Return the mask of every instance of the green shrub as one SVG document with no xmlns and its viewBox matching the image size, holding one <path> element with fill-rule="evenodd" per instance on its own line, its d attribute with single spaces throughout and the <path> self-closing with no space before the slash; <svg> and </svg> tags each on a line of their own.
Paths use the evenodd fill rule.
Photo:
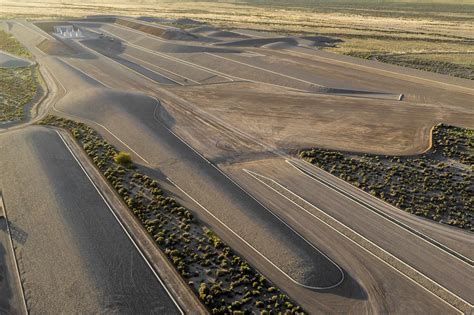
<svg viewBox="0 0 474 315">
<path fill-rule="evenodd" d="M 193 218 L 192 213 L 181 205 L 172 197 L 162 192 L 157 181 L 132 169 L 134 163 L 128 160 L 128 169 L 122 166 L 123 160 L 118 157 L 129 154 L 118 152 L 102 138 L 97 132 L 83 124 L 49 115 L 39 123 L 65 128 L 70 132 L 75 134 L 77 140 L 83 148 L 87 148 L 92 160 L 97 166 L 101 163 L 106 165 L 99 168 L 109 182 L 121 195 L 123 200 L 163 251 L 179 273 L 191 287 L 210 312 L 217 314 L 231 314 L 245 303 L 244 314 L 257 313 L 255 299 L 263 302 L 261 309 L 267 308 L 273 314 L 288 314 L 291 310 L 282 304 L 289 300 L 285 297 L 278 303 L 270 302 L 270 292 L 281 293 L 275 288 L 261 274 L 233 252 L 222 240 L 209 229 Z M 249 290 L 253 282 L 253 289 Z"/>
<path fill-rule="evenodd" d="M 114 161 L 120 165 L 129 166 L 132 161 L 130 154 L 125 152 L 119 151 L 121 152 L 116 153 L 114 157 Z"/>
</svg>

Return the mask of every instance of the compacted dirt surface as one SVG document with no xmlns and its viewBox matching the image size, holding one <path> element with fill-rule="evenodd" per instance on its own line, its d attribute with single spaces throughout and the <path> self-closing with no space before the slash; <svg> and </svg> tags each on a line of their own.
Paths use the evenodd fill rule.
<svg viewBox="0 0 474 315">
<path fill-rule="evenodd" d="M 145 313 L 179 313 L 164 289 L 126 235 L 56 132 L 37 126 L 0 136 L 0 146 L 2 153 L 0 168 L 2 175 L 0 179 L 5 204 L 8 210 L 10 224 L 13 228 L 13 238 L 28 309 L 32 313 L 124 313 L 128 314 Z M 23 167 L 17 168 L 19 162 Z"/>
<path fill-rule="evenodd" d="M 307 171 L 320 179 L 314 179 L 288 163 L 294 160 L 292 153 L 301 148 L 313 147 L 383 154 L 418 154 L 430 148 L 431 128 L 440 121 L 466 128 L 474 128 L 474 86 L 473 82 L 317 51 L 310 39 L 286 37 L 250 32 L 221 32 L 217 29 L 203 26 L 187 32 L 132 19 L 92 18 L 64 23 L 81 29 L 81 38 L 66 38 L 51 33 L 54 25 L 62 22 L 34 23 L 13 20 L 2 25 L 34 53 L 37 61 L 50 79 L 55 96 L 49 107 L 50 113 L 87 123 L 119 149 L 129 152 L 144 172 L 156 178 L 230 246 L 310 313 L 449 313 L 468 312 L 473 301 L 472 278 L 472 234 L 425 222 L 378 201 L 309 166 Z M 69 300 L 68 307 L 82 307 L 85 312 L 147 310 L 169 313 L 175 310 L 159 286 L 121 234 L 109 220 L 109 212 L 74 164 L 54 131 L 36 127 L 0 134 L 0 145 L 10 149 L 2 165 L 7 175 L 0 180 L 7 201 L 18 213 L 11 216 L 28 237 L 18 247 L 20 268 L 29 307 L 42 311 L 48 304 L 40 297 L 54 293 L 43 282 L 52 281 L 61 288 L 57 301 Z M 31 209 L 41 200 L 40 206 L 34 211 L 19 207 L 21 197 Z M 16 173 L 13 163 L 27 166 Z M 44 264 L 32 260 L 37 256 L 44 260 Z M 28 144 L 13 147 L 14 141 Z M 81 299 L 68 300 L 73 293 Z"/>
</svg>

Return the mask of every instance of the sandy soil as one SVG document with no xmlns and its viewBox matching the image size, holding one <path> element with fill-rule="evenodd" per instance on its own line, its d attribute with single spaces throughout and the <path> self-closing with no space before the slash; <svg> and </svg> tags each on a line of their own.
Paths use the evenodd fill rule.
<svg viewBox="0 0 474 315">
<path fill-rule="evenodd" d="M 288 53 L 282 50 L 254 50 L 265 53 L 263 57 L 247 57 L 236 54 L 208 54 L 205 48 L 155 40 L 113 25 L 100 25 L 96 23 L 94 26 L 138 44 L 136 48 L 123 43 L 94 40 L 84 41 L 85 45 L 113 57 L 117 54 L 120 60 L 128 60 L 139 66 L 145 66 L 156 72 L 173 73 L 172 78 L 184 85 L 197 85 L 172 89 L 174 93 L 236 127 L 242 127 L 254 136 L 279 148 L 292 149 L 317 145 L 326 148 L 390 154 L 410 154 L 423 152 L 429 145 L 429 131 L 433 124 L 441 121 L 467 127 L 472 126 L 472 114 L 463 94 L 439 91 L 431 93 L 432 87 L 418 85 L 417 90 L 407 82 L 354 69 L 350 73 L 343 66 L 316 62 L 296 52 Z M 198 127 L 192 128 L 193 122 L 187 120 L 177 123 L 178 127 L 187 125 L 180 130 L 190 137 L 200 151 L 219 161 L 223 161 L 234 153 L 245 154 L 252 145 L 228 135 L 223 138 L 215 133 L 201 132 Z M 396 93 L 404 93 L 404 102 L 397 102 L 366 98 L 362 99 L 296 92 L 287 89 L 254 83 L 240 83 L 208 85 L 210 77 L 218 82 L 230 82 L 226 74 L 235 78 L 242 77 L 272 84 L 305 89 L 316 89 L 308 83 L 315 82 L 337 88 L 348 88 Z M 147 92 L 148 87 L 139 86 L 136 79 L 125 78 L 122 69 L 114 69 L 113 78 L 106 74 L 111 68 L 104 68 L 104 63 L 89 53 L 86 57 L 83 53 L 81 58 L 72 58 L 67 61 L 104 81 L 112 82 L 112 86 L 122 89 L 132 84 Z M 181 114 L 174 108 L 168 108 L 179 121 Z M 158 55 L 138 49 L 142 45 L 155 51 Z M 222 72 L 225 75 L 214 75 L 203 67 Z M 338 89 L 316 88 L 320 92 Z M 281 72 L 284 76 L 272 75 L 273 71 Z M 192 52 L 197 47 L 202 51 Z M 137 76 L 127 73 L 129 78 Z M 247 93 L 241 94 L 243 88 Z M 192 66 L 190 62 L 200 67 Z M 141 70 L 134 66 L 134 70 Z"/>
<path fill-rule="evenodd" d="M 112 8 L 110 2 L 92 3 L 59 3 L 59 1 L 52 1 L 46 6 L 40 3 L 24 1 L 19 3 L 14 1 L 5 1 L 0 12 L 4 14 L 16 14 L 34 16 L 85 16 L 95 14 L 107 14 L 163 17 L 167 19 L 185 17 L 223 24 L 244 25 L 251 25 L 255 28 L 268 29 L 269 21 L 273 29 L 283 26 L 287 29 L 295 30 L 314 29 L 320 27 L 333 27 L 339 25 L 345 25 L 354 28 L 408 31 L 418 32 L 420 31 L 458 35 L 472 36 L 472 22 L 459 23 L 440 21 L 433 21 L 427 18 L 409 19 L 411 18 L 381 17 L 375 19 L 371 16 L 353 14 L 316 12 L 312 10 L 303 10 L 296 8 L 291 8 L 287 10 L 280 10 L 276 8 L 257 7 L 239 4 L 215 2 L 211 3 L 198 2 L 194 3 L 184 2 L 161 2 L 159 6 L 147 4 L 114 3 Z M 458 17 L 465 17 L 465 14 L 457 13 Z M 448 11 L 441 15 L 449 15 Z"/>
<path fill-rule="evenodd" d="M 274 146 L 284 149 L 295 149 L 303 147 L 314 146 L 352 151 L 375 152 L 390 154 L 411 154 L 424 151 L 427 147 L 430 127 L 443 116 L 443 120 L 456 124 L 469 124 L 464 112 L 446 113 L 435 106 L 419 105 L 408 102 L 404 102 L 349 98 L 284 91 L 276 88 L 251 84 L 232 84 L 223 89 L 222 86 L 188 87 L 184 89 L 175 89 L 175 93 L 189 100 L 229 123 L 240 128 Z M 247 93 L 240 93 L 243 89 Z"/>
<path fill-rule="evenodd" d="M 175 313 L 175 307 L 142 258 L 134 248 L 64 145 L 54 131 L 36 127 L 0 136 L 0 147 L 3 153 L 0 163 L 1 174 L 0 185 L 14 231 L 14 241 L 29 311 L 33 313 L 121 313 L 132 314 L 145 312 L 158 313 Z M 22 169 L 14 167 L 21 163 Z"/>
<path fill-rule="evenodd" d="M 268 147 L 258 145 L 239 133 L 231 131 L 224 123 L 279 148 L 289 149 L 316 145 L 349 149 L 356 148 L 377 152 L 416 152 L 426 146 L 429 127 L 437 120 L 472 125 L 472 113 L 467 95 L 449 94 L 448 90 L 427 86 L 403 102 L 342 97 L 294 91 L 288 88 L 289 80 L 280 78 L 281 87 L 255 83 L 229 83 L 171 88 L 149 80 L 103 57 L 83 52 L 79 55 L 56 60 L 48 57 L 43 60 L 69 93 L 58 105 L 58 109 L 102 124 L 136 151 L 144 159 L 134 156 L 150 174 L 170 178 L 284 270 L 297 279 L 309 284 L 330 280 L 332 271 L 321 268 L 321 259 L 303 242 L 252 199 L 234 186 L 211 166 L 174 137 L 161 123 L 162 122 L 216 162 L 233 162 L 237 159 L 259 159 L 267 154 Z M 292 206 L 254 186 L 254 190 L 270 209 L 277 209 L 287 222 L 342 265 L 349 280 L 332 292 L 314 292 L 296 287 L 266 262 L 245 247 L 219 225 L 215 225 L 224 239 L 244 253 L 250 262 L 262 267 L 276 284 L 288 289 L 297 299 L 319 311 L 331 312 L 337 304 L 345 311 L 370 312 L 414 311 L 418 312 L 435 311 L 446 314 L 446 305 L 432 301 L 433 297 L 394 271 L 389 269 L 323 226 L 304 219 Z M 276 76 L 232 61 L 219 62 L 204 49 L 193 51 L 198 46 L 184 45 L 141 37 L 122 31 L 128 39 L 155 49 L 168 49 L 163 55 L 148 59 L 153 62 L 170 56 L 190 62 L 203 62 L 205 66 L 227 68 L 232 63 L 231 70 L 273 83 Z M 308 72 L 318 73 L 314 76 L 299 78 L 337 83 L 344 82 L 353 87 L 368 85 L 377 90 L 386 86 L 393 90 L 415 84 L 386 76 L 380 83 L 382 77 L 345 67 L 332 67 L 316 62 Z M 238 54 L 226 52 L 224 56 L 266 67 L 271 71 L 292 75 L 310 64 L 290 56 L 276 56 L 275 50 L 265 50 L 260 59 L 254 54 Z M 202 68 L 188 65 L 176 70 L 191 75 L 202 75 Z M 159 98 L 163 103 L 158 108 L 152 98 L 134 92 L 145 92 Z M 101 129 L 107 139 L 127 150 L 117 139 Z M 195 204 L 194 210 L 208 222 L 214 222 Z M 222 120 L 221 125 L 200 111 L 204 110 Z M 87 73 L 111 88 L 106 88 L 79 71 Z M 98 49 L 108 50 L 112 45 L 95 43 Z M 443 94 L 445 98 L 430 105 L 429 101 Z M 143 57 L 144 53 L 128 50 L 134 56 Z M 296 63 L 300 63 L 298 67 L 286 67 Z M 399 300 L 407 301 L 401 306 Z"/>
<path fill-rule="evenodd" d="M 300 238 L 294 234 L 263 208 L 241 191 L 237 189 L 226 179 L 161 126 L 159 120 L 155 120 L 154 115 L 157 103 L 153 99 L 143 96 L 110 91 L 90 90 L 81 92 L 85 97 L 78 97 L 78 94 L 71 93 L 59 102 L 57 108 L 65 113 L 89 119 L 105 126 L 116 135 L 134 144 L 134 148 L 148 160 L 180 185 L 188 192 L 196 197 L 217 216 L 297 281 L 310 286 L 325 286 L 336 283 L 341 278 L 337 268 L 329 262 Z M 269 243 L 278 244 L 279 252 L 273 252 Z"/>
</svg>

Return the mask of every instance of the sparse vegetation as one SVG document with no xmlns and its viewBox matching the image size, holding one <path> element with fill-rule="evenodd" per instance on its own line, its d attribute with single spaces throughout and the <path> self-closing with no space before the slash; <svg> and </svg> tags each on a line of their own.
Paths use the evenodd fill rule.
<svg viewBox="0 0 474 315">
<path fill-rule="evenodd" d="M 424 54 L 386 54 L 363 52 L 358 52 L 350 51 L 345 54 L 366 59 L 370 59 L 406 67 L 443 74 L 454 76 L 467 79 L 474 80 L 474 62 L 472 65 L 468 64 L 462 64 L 439 60 L 431 60 L 423 58 Z M 474 59 L 474 54 L 465 54 L 469 57 Z"/>
<path fill-rule="evenodd" d="M 474 163 L 474 130 L 440 124 L 433 129 L 433 146 L 427 153 L 417 156 L 385 156 L 340 152 L 318 149 L 304 150 L 299 153 L 300 157 L 317 166 L 333 174 L 363 190 L 405 211 L 430 219 L 474 232 L 474 183 L 473 179 Z"/>
<path fill-rule="evenodd" d="M 38 87 L 37 76 L 37 69 L 35 65 L 30 67 L 8 68 L 0 68 L 0 123 L 18 121 L 24 118 L 24 106 L 31 102 L 35 95 Z M 32 58 L 32 54 L 12 36 L 4 31 L 0 30 L 0 50 L 25 58 Z"/>
<path fill-rule="evenodd" d="M 131 161 L 124 166 L 120 163 L 122 159 L 115 160 L 119 156 L 127 156 L 106 142 L 96 131 L 84 124 L 53 116 L 49 116 L 39 123 L 67 129 L 83 148 L 97 167 L 137 218 L 194 291 L 199 298 L 209 309 L 212 314 L 251 314 L 263 312 L 267 314 L 302 314 L 303 310 L 293 302 L 282 292 L 274 287 L 268 280 L 228 247 L 222 240 L 195 218 L 191 211 L 183 207 L 171 196 L 162 190 L 156 180 L 138 171 Z"/>
<path fill-rule="evenodd" d="M 16 55 L 22 57 L 31 59 L 32 57 L 31 53 L 17 40 L 14 37 L 2 30 L 0 30 L 0 50 L 7 52 L 11 54 Z"/>
<path fill-rule="evenodd" d="M 322 35 L 342 39 L 335 47 L 326 48 L 339 54 L 346 54 L 352 51 L 359 53 L 374 53 L 380 56 L 390 54 L 406 54 L 405 58 L 381 58 L 380 61 L 400 64 L 409 67 L 469 78 L 461 67 L 472 73 L 473 64 L 471 54 L 460 59 L 457 54 L 472 51 L 472 17 L 474 13 L 474 1 L 451 1 L 445 0 L 422 3 L 415 1 L 391 1 L 303 0 L 295 1 L 251 0 L 235 2 L 223 1 L 159 1 L 159 6 L 143 1 L 132 6 L 124 4 L 113 6 L 105 2 L 90 4 L 86 7 L 81 4 L 56 4 L 50 8 L 36 4 L 34 11 L 31 4 L 23 6 L 17 3 L 12 7 L 7 5 L 3 6 L 5 14 L 9 17 L 16 15 L 35 17 L 39 15 L 54 16 L 82 16 L 96 14 L 132 15 L 164 18 L 170 21 L 165 23 L 181 28 L 188 28 L 190 24 L 174 23 L 172 19 L 189 18 L 224 28 L 243 28 L 267 31 L 293 35 Z M 438 63 L 437 55 L 421 55 L 414 58 L 410 54 L 425 52 L 439 52 L 448 52 L 443 57 L 446 64 Z"/>
<path fill-rule="evenodd" d="M 37 69 L 34 65 L 33 67 L 14 68 L 6 69 L 0 69 L 0 123 L 3 122 L 20 121 L 24 116 L 24 107 L 32 101 L 36 93 L 38 85 L 37 80 Z"/>
</svg>

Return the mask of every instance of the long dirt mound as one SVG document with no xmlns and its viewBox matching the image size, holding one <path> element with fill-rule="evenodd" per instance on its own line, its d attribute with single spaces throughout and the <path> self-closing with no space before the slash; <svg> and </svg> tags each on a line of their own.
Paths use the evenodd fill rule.
<svg viewBox="0 0 474 315">
<path fill-rule="evenodd" d="M 139 31 L 159 37 L 164 39 L 171 40 L 194 40 L 198 38 L 194 35 L 179 29 L 163 28 L 156 26 L 149 25 L 129 20 L 117 18 L 115 22 L 117 24 L 125 26 Z"/>
<path fill-rule="evenodd" d="M 298 41 L 294 38 L 288 37 L 281 37 L 277 38 L 266 38 L 250 39 L 246 39 L 229 42 L 221 43 L 217 45 L 224 46 L 230 46 L 251 47 L 260 47 L 268 44 L 275 43 L 286 43 L 289 45 L 296 46 L 298 45 Z"/>
<path fill-rule="evenodd" d="M 249 36 L 229 31 L 215 31 L 211 32 L 206 34 L 206 35 L 211 37 L 226 38 L 249 38 Z"/>
<path fill-rule="evenodd" d="M 237 233 L 253 245 L 261 253 L 285 272 L 290 279 L 302 285 L 318 288 L 326 288 L 338 284 L 344 277 L 339 267 L 276 218 L 267 210 L 241 190 L 172 134 L 163 126 L 163 122 L 170 126 L 174 125 L 173 119 L 157 101 L 144 95 L 92 89 L 88 91 L 72 92 L 57 105 L 62 111 L 100 123 L 129 145 L 152 165 L 158 165 L 161 173 L 171 177 L 188 192 L 194 196 L 199 196 L 200 201 Z"/>
</svg>

